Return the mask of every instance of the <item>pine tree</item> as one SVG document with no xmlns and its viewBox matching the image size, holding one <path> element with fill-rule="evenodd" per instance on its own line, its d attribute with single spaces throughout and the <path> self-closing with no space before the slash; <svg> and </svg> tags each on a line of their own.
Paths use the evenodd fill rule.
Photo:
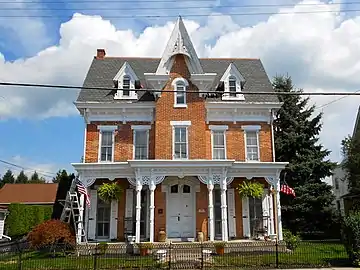
<svg viewBox="0 0 360 270">
<path fill-rule="evenodd" d="M 332 187 L 322 181 L 325 177 L 330 176 L 336 165 L 327 158 L 331 151 L 324 148 L 319 142 L 319 135 L 322 126 L 321 122 L 322 114 L 320 113 L 314 116 L 315 105 L 309 106 L 309 99 L 299 95 L 278 95 L 279 100 L 284 103 L 277 113 L 274 123 L 275 149 L 276 161 L 290 163 L 282 172 L 280 178 L 282 183 L 285 183 L 294 188 L 296 193 L 296 198 L 281 193 L 282 217 L 284 227 L 289 229 L 294 232 L 309 232 L 328 231 L 332 225 L 333 214 L 332 205 L 334 198 L 332 191 Z M 289 92 L 302 93 L 301 89 L 295 89 L 290 76 L 279 76 L 274 78 L 273 85 L 276 92 Z"/>
<path fill-rule="evenodd" d="M 15 178 L 11 170 L 9 169 L 3 176 L 3 177 L 0 183 L 0 187 L 2 187 L 6 184 L 9 183 L 13 183 L 15 182 Z"/>
<path fill-rule="evenodd" d="M 16 179 L 16 183 L 26 183 L 28 182 L 28 178 L 26 174 L 25 175 L 24 171 L 21 171 L 18 175 Z"/>
<path fill-rule="evenodd" d="M 63 170 L 58 172 L 56 177 L 53 180 L 54 183 L 59 183 L 56 196 L 56 200 L 54 204 L 53 209 L 52 219 L 60 219 L 61 214 L 63 209 L 63 205 L 59 202 L 62 200 L 65 200 L 66 196 L 67 193 L 70 188 L 72 181 L 75 177 L 74 174 L 68 174 L 66 170 Z"/>
<path fill-rule="evenodd" d="M 37 172 L 35 171 L 30 178 L 31 179 L 27 182 L 30 183 L 45 183 L 45 179 L 44 178 L 40 178 Z"/>
</svg>

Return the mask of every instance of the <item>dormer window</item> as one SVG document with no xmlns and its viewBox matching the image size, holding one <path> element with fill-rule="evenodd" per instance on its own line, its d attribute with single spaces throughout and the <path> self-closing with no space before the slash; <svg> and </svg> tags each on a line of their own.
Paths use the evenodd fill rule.
<svg viewBox="0 0 360 270">
<path fill-rule="evenodd" d="M 235 65 L 231 63 L 228 67 L 227 69 L 220 80 L 220 81 L 224 83 L 224 92 L 222 98 L 224 100 L 244 100 L 244 95 L 242 94 L 242 90 L 244 83 L 245 85 L 245 80 Z"/>
<path fill-rule="evenodd" d="M 231 97 L 235 97 L 236 99 L 236 78 L 234 76 L 230 76 L 229 79 L 229 96 Z"/>
<path fill-rule="evenodd" d="M 130 89 L 130 83 L 131 81 L 130 76 L 126 75 L 123 78 L 123 95 L 125 96 L 129 96 L 130 94 L 130 90 L 126 90 L 126 89 Z"/>
<path fill-rule="evenodd" d="M 131 67 L 126 61 L 116 75 L 113 80 L 115 85 L 118 89 L 115 95 L 114 94 L 114 99 L 126 99 L 124 100 L 138 99 L 138 96 L 135 90 L 136 88 L 137 83 L 139 80 L 133 69 Z"/>
<path fill-rule="evenodd" d="M 173 80 L 172 84 L 174 91 L 174 107 L 182 108 L 186 108 L 187 107 L 186 100 L 186 90 L 188 86 L 188 83 L 186 79 L 182 78 L 175 78 L 177 79 Z"/>
</svg>

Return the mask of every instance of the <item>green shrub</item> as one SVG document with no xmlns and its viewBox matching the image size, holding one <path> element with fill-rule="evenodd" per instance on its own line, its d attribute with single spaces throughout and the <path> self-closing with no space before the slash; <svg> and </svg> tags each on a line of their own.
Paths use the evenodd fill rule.
<svg viewBox="0 0 360 270">
<path fill-rule="evenodd" d="M 283 238 L 286 244 L 286 247 L 290 250 L 295 250 L 298 245 L 299 245 L 301 240 L 300 236 L 296 235 L 294 235 L 291 231 L 287 230 L 283 230 Z"/>
<path fill-rule="evenodd" d="M 68 224 L 59 220 L 48 220 L 38 225 L 28 234 L 27 239 L 32 247 L 38 249 L 48 247 L 54 244 L 65 244 L 71 246 L 75 245 L 75 236 L 73 232 Z"/>
<path fill-rule="evenodd" d="M 109 203 L 113 200 L 121 198 L 122 190 L 119 184 L 117 183 L 104 183 L 99 187 L 98 192 L 98 196 L 104 201 Z"/>
<path fill-rule="evenodd" d="M 345 248 L 350 259 L 354 266 L 360 266 L 360 212 L 354 212 L 356 213 L 351 213 L 346 217 L 344 219 L 342 227 L 342 240 Z"/>
<path fill-rule="evenodd" d="M 52 212 L 52 206 L 45 206 L 27 205 L 15 203 L 16 204 L 10 204 L 8 208 L 9 214 L 6 220 L 6 224 L 5 224 L 8 235 L 16 238 L 25 235 L 31 231 L 35 226 L 45 221 L 46 220 L 50 219 Z"/>
</svg>

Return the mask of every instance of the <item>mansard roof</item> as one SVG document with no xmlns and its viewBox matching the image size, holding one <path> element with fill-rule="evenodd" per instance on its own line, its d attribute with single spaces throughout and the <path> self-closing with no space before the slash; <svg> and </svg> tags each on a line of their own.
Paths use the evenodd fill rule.
<svg viewBox="0 0 360 270">
<path fill-rule="evenodd" d="M 126 61 L 129 64 L 136 74 L 142 84 L 144 89 L 150 88 L 146 83 L 144 73 L 155 73 L 161 60 L 160 58 L 154 58 L 106 57 L 102 59 L 94 58 L 86 77 L 83 86 L 88 87 L 111 88 L 115 90 L 96 90 L 82 89 L 78 97 L 77 102 L 122 102 L 118 100 L 114 100 L 114 95 L 117 91 L 114 86 L 113 79 Z M 213 89 L 222 83 L 219 81 L 231 63 L 234 64 L 244 78 L 246 82 L 242 91 L 245 97 L 245 101 L 236 101 L 239 102 L 280 102 L 275 95 L 246 95 L 246 92 L 272 92 L 274 91 L 260 59 L 218 58 L 205 58 L 200 60 L 201 67 L 205 73 L 217 73 L 213 86 Z M 154 96 L 150 92 L 138 91 L 139 101 L 155 101 Z M 218 96 L 207 97 L 212 100 L 220 99 Z M 221 91 L 221 86 L 217 90 Z"/>
</svg>

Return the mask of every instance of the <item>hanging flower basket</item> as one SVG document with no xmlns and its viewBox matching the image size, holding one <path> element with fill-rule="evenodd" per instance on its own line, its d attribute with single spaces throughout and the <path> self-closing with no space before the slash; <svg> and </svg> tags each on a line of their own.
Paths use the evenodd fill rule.
<svg viewBox="0 0 360 270">
<path fill-rule="evenodd" d="M 109 203 L 113 200 L 117 200 L 120 198 L 122 191 L 121 187 L 116 183 L 105 183 L 101 185 L 98 190 L 98 196 L 104 201 Z"/>
<path fill-rule="evenodd" d="M 237 188 L 237 190 L 239 194 L 241 197 L 256 198 L 261 198 L 263 194 L 264 190 L 264 187 L 262 183 L 251 181 L 243 181 Z"/>
</svg>

